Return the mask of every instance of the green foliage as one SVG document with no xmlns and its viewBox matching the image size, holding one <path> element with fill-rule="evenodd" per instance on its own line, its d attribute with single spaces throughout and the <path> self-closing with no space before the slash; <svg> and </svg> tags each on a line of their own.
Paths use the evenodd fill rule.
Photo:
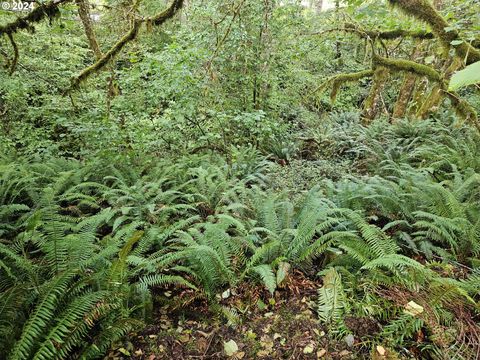
<svg viewBox="0 0 480 360">
<path fill-rule="evenodd" d="M 459 88 L 474 84 L 480 83 L 480 61 L 476 62 L 471 64 L 466 67 L 466 68 L 455 73 L 452 77 L 449 84 L 449 90 L 454 91 L 459 89 Z"/>
<path fill-rule="evenodd" d="M 320 320 L 326 323 L 337 322 L 341 320 L 347 306 L 346 296 L 343 289 L 341 275 L 333 267 L 324 272 L 323 281 L 323 286 L 318 291 L 318 313 Z"/>
<path fill-rule="evenodd" d="M 334 11 L 317 12 L 296 1 L 231 1 L 188 2 L 180 15 L 157 31 L 142 31 L 107 63 L 104 70 L 74 91 L 69 91 L 71 78 L 95 62 L 74 4 L 61 4 L 58 18 L 48 22 L 15 20 L 29 13 L 0 13 L 0 30 L 8 23 L 24 24 L 10 37 L 0 37 L 0 48 L 6 67 L 0 71 L 0 355 L 12 359 L 101 359 L 115 343 L 150 321 L 153 307 L 162 306 L 164 292 L 177 307 L 200 300 L 233 325 L 245 315 L 225 304 L 224 293 L 234 297 L 247 282 L 262 289 L 260 296 L 278 299 L 299 271 L 310 281 L 318 281 L 317 314 L 332 336 L 354 335 L 361 353 L 379 342 L 405 355 L 474 358 L 479 346 L 464 333 L 480 334 L 477 323 L 480 280 L 480 137 L 477 131 L 461 123 L 450 106 L 439 100 L 422 121 L 413 117 L 434 87 L 425 78 L 445 85 L 452 74 L 451 88 L 476 83 L 477 62 L 457 72 L 478 49 L 478 2 L 467 0 L 448 2 L 432 14 L 449 20 L 431 33 L 411 5 L 416 1 L 395 1 L 413 17 L 396 17 L 384 3 L 348 1 Z M 95 35 L 103 53 L 129 30 L 134 18 L 159 12 L 163 5 L 146 0 L 133 5 L 114 3 L 94 7 L 101 19 L 93 21 Z M 390 67 L 390 80 L 377 99 L 379 117 L 366 127 L 361 111 L 371 87 L 372 64 Z M 402 87 L 404 71 L 417 74 L 405 108 L 405 120 L 391 117 Z M 449 96 L 466 100 L 478 109 L 480 102 L 473 86 Z M 352 317 L 376 325 L 371 334 L 358 334 L 349 322 Z M 333 85 L 332 105 L 318 87 L 325 79 Z M 418 315 L 405 312 L 410 301 L 424 309 Z M 438 51 L 438 33 L 453 37 Z M 452 64 L 449 59 L 464 50 L 473 48 Z M 20 57 L 8 51 L 15 43 Z"/>
</svg>

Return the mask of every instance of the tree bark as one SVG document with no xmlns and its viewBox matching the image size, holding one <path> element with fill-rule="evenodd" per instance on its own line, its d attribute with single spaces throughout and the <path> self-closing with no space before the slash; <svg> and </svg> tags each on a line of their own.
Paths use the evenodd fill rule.
<svg viewBox="0 0 480 360">
<path fill-rule="evenodd" d="M 102 53 L 98 44 L 92 24 L 88 0 L 75 0 L 76 4 L 78 8 L 78 13 L 83 25 L 85 32 L 87 38 L 91 49 L 94 53 L 97 60 L 101 58 L 103 54 Z"/>
</svg>

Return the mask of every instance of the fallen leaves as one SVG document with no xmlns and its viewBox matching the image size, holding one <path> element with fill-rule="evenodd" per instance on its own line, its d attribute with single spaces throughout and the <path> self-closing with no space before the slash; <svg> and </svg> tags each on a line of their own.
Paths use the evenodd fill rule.
<svg viewBox="0 0 480 360">
<path fill-rule="evenodd" d="M 303 350 L 303 354 L 309 354 L 313 353 L 314 349 L 314 345 L 312 344 L 308 344 L 310 345 L 305 346 Z"/>
<path fill-rule="evenodd" d="M 408 314 L 413 316 L 417 316 L 424 312 L 424 308 L 420 305 L 418 304 L 413 301 L 409 301 L 405 306 L 404 312 Z"/>
<path fill-rule="evenodd" d="M 231 357 L 237 353 L 239 349 L 237 343 L 233 340 L 229 340 L 228 342 L 224 342 L 224 350 L 225 354 L 227 357 Z"/>
<path fill-rule="evenodd" d="M 377 345 L 376 348 L 376 350 L 380 356 L 385 356 L 386 352 L 386 350 L 383 346 L 379 345 Z"/>
<path fill-rule="evenodd" d="M 327 350 L 323 348 L 319 350 L 316 355 L 317 355 L 317 359 L 322 358 L 325 354 L 326 356 Z"/>
</svg>

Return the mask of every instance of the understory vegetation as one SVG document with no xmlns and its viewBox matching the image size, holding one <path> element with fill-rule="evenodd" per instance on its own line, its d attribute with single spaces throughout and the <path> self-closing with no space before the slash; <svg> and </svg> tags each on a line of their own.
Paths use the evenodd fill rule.
<svg viewBox="0 0 480 360">
<path fill-rule="evenodd" d="M 479 359 L 480 349 L 480 140 L 477 112 L 480 108 L 478 65 L 480 60 L 480 5 L 474 0 L 439 0 L 341 1 L 321 12 L 321 2 L 259 1 L 153 2 L 62 0 L 36 4 L 32 11 L 0 13 L 0 48 L 5 65 L 0 74 L 0 358 L 15 360 L 126 358 L 158 359 L 223 358 Z"/>
</svg>

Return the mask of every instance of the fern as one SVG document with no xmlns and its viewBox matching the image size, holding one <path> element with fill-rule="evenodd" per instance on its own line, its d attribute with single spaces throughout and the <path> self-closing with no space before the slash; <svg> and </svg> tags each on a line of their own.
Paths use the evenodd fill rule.
<svg viewBox="0 0 480 360">
<path fill-rule="evenodd" d="M 270 293 L 271 294 L 273 295 L 277 286 L 276 277 L 272 269 L 269 265 L 264 264 L 262 265 L 258 265 L 251 268 L 250 267 L 250 272 L 252 272 L 258 275 L 261 279 L 263 283 Z"/>
<path fill-rule="evenodd" d="M 12 351 L 8 359 L 28 359 L 31 355 L 37 344 L 36 343 L 43 334 L 44 329 L 52 322 L 57 306 L 61 298 L 67 289 L 76 272 L 71 270 L 54 278 L 51 283 L 46 286 L 45 292 L 41 297 L 34 311 L 23 328 L 20 339 L 16 342 Z"/>
<path fill-rule="evenodd" d="M 329 324 L 335 323 L 341 320 L 343 316 L 348 310 L 348 306 L 342 283 L 342 279 L 340 274 L 333 267 L 321 273 L 323 274 L 323 286 L 318 291 L 318 305 L 317 312 L 319 317 L 322 322 Z"/>
</svg>

